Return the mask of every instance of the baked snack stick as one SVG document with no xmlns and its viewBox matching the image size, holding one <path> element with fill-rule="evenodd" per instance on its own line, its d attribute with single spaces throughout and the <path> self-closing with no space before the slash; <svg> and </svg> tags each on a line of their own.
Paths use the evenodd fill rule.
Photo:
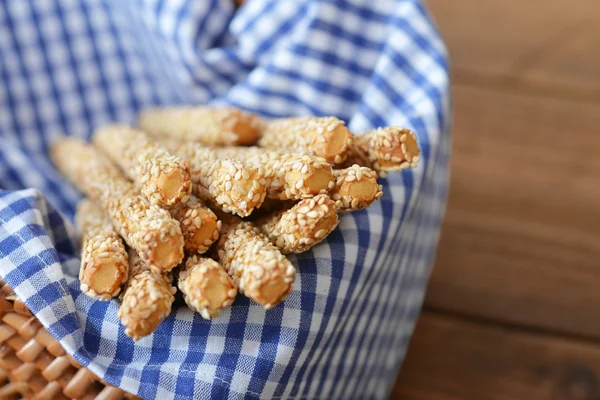
<svg viewBox="0 0 600 400">
<path fill-rule="evenodd" d="M 222 309 L 232 304 L 237 294 L 237 288 L 233 281 L 220 264 L 210 258 L 206 258 L 194 255 L 187 258 L 179 274 L 178 281 L 178 286 L 184 296 L 185 301 L 190 308 L 199 313 L 205 319 L 210 319 L 213 317 L 218 317 Z"/>
<path fill-rule="evenodd" d="M 144 109 L 138 116 L 138 125 L 145 131 L 154 136 L 162 138 L 170 138 L 187 141 L 194 141 L 213 146 L 249 145 L 254 143 L 259 137 L 259 128 L 258 117 L 252 114 L 236 108 L 226 107 L 200 106 L 173 106 L 169 107 Z"/>
<path fill-rule="evenodd" d="M 95 130 L 93 137 L 93 143 L 103 151 L 105 155 L 121 168 L 127 177 L 135 182 L 145 196 L 154 204 L 169 206 L 185 200 L 191 192 L 191 179 L 188 162 L 171 154 L 163 147 L 158 144 L 141 130 L 124 125 L 114 124 Z"/>
<path fill-rule="evenodd" d="M 266 196 L 266 182 L 264 169 L 245 164 L 235 159 L 220 159 L 215 157 L 211 148 L 189 142 L 177 147 L 177 153 L 189 161 L 192 173 L 193 187 L 193 193 L 202 200 L 218 205 L 223 211 L 245 217 L 249 216 L 253 210 L 260 207 Z"/>
<path fill-rule="evenodd" d="M 207 251 L 210 246 L 218 239 L 221 226 L 221 221 L 217 219 L 216 214 L 199 199 L 192 194 L 185 203 L 179 203 L 169 209 L 171 216 L 179 222 L 184 238 L 184 248 L 189 251 L 201 254 Z"/>
<path fill-rule="evenodd" d="M 383 195 L 382 186 L 377 183 L 377 173 L 369 168 L 355 164 L 352 166 L 344 169 L 334 170 L 335 183 L 335 187 L 330 193 L 331 198 L 335 201 L 338 212 L 345 212 L 359 210 L 369 207 L 374 201 L 379 199 Z"/>
<path fill-rule="evenodd" d="M 75 138 L 65 138 L 57 141 L 51 148 L 51 156 L 58 169 L 83 192 L 91 199 L 97 202 L 110 218 L 113 225 L 129 246 L 135 249 L 143 260 L 157 270 L 170 270 L 179 264 L 183 258 L 183 238 L 179 223 L 172 218 L 167 211 L 156 205 L 151 205 L 147 199 L 136 191 L 132 183 L 127 180 L 118 169 L 93 146 Z"/>
<path fill-rule="evenodd" d="M 231 216 L 224 216 L 221 236 L 215 247 L 220 264 L 224 267 L 238 287 L 239 291 L 251 299 L 261 304 L 267 309 L 271 309 L 283 300 L 288 295 L 292 288 L 292 283 L 295 279 L 296 270 L 292 264 L 269 240 L 253 223 Z"/>
<path fill-rule="evenodd" d="M 267 198 L 282 200 L 297 200 L 328 192 L 334 186 L 331 165 L 323 158 L 300 153 L 291 153 L 256 147 L 224 147 L 211 150 L 219 158 L 227 157 L 236 159 L 264 170 L 267 181 Z"/>
<path fill-rule="evenodd" d="M 354 139 L 354 145 L 350 153 L 347 165 L 356 164 L 368 167 L 379 173 L 381 177 L 385 177 L 385 172 L 390 172 L 401 171 L 408 168 L 415 168 L 420 159 L 420 149 L 417 140 L 416 134 L 408 129 L 396 127 L 386 127 L 366 132 L 360 135 L 356 135 Z"/>
<path fill-rule="evenodd" d="M 120 293 L 121 285 L 127 281 L 129 265 L 128 259 L 124 244 L 111 224 L 110 220 L 100 208 L 89 199 L 84 199 L 79 202 L 75 217 L 75 224 L 82 237 L 81 269 L 79 275 L 81 291 L 90 297 L 102 300 L 109 300 Z"/>
<path fill-rule="evenodd" d="M 296 117 L 265 120 L 261 120 L 261 137 L 258 142 L 261 147 L 279 149 L 288 149 L 292 151 L 306 153 L 325 158 L 330 164 L 340 164 L 345 161 L 353 142 L 353 136 L 345 126 L 344 122 L 335 117 Z"/>
<path fill-rule="evenodd" d="M 119 317 L 125 329 L 125 333 L 135 341 L 154 332 L 163 320 L 170 314 L 176 289 L 172 284 L 172 277 L 170 273 L 155 272 L 142 260 L 135 250 L 129 248 L 130 277 L 122 296 L 122 302 L 118 312 Z"/>
<path fill-rule="evenodd" d="M 256 221 L 258 227 L 283 254 L 305 252 L 328 236 L 337 226 L 339 222 L 335 202 L 326 195 L 321 194 L 309 199 L 302 200 L 289 209 L 277 211 Z"/>
</svg>

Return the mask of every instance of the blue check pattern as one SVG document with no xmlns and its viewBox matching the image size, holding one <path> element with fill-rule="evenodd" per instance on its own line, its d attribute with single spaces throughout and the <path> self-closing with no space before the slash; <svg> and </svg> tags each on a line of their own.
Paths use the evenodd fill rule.
<svg viewBox="0 0 600 400">
<path fill-rule="evenodd" d="M 0 274 L 72 356 L 108 382 L 147 399 L 314 399 L 386 399 L 395 379 L 417 317 L 435 251 L 447 191 L 450 111 L 448 67 L 445 48 L 422 2 L 414 0 L 249 0 L 237 11 L 230 0 L 12 0 L 0 2 L 0 266 Z M 79 261 L 71 219 L 80 194 L 59 175 L 47 157 L 47 144 L 63 133 L 87 138 L 95 127 L 114 121 L 134 124 L 136 112 L 149 105 L 203 103 L 234 105 L 268 117 L 296 115 L 335 115 L 345 120 L 352 131 L 358 132 L 379 126 L 400 125 L 416 130 L 422 149 L 422 161 L 417 169 L 394 174 L 382 181 L 385 195 L 368 210 L 343 215 L 340 226 L 324 243 L 291 259 L 300 271 L 293 292 L 285 302 L 269 312 L 240 296 L 232 307 L 215 320 L 207 322 L 177 302 L 173 313 L 153 335 L 135 343 L 126 337 L 117 317 L 118 301 L 96 302 L 81 294 L 76 277 Z"/>
</svg>

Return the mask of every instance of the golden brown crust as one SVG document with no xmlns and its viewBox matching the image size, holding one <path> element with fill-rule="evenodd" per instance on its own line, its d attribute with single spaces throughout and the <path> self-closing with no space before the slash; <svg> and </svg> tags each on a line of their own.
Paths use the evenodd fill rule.
<svg viewBox="0 0 600 400">
<path fill-rule="evenodd" d="M 196 256 L 191 256 L 186 261 L 184 269 L 179 274 L 178 286 L 184 296 L 186 302 L 191 309 L 201 314 L 202 317 L 206 319 L 217 317 L 222 309 L 231 305 L 237 294 L 237 288 L 233 281 L 225 271 L 221 265 L 212 259 Z"/>
<path fill-rule="evenodd" d="M 181 227 L 184 238 L 184 245 L 186 250 L 195 253 L 200 254 L 205 253 L 212 244 L 218 239 L 221 226 L 221 221 L 219 221 L 213 211 L 209 208 L 199 199 L 193 195 L 188 197 L 185 203 L 180 203 L 169 209 L 171 216 L 179 222 Z"/>
<path fill-rule="evenodd" d="M 258 142 L 261 147 L 279 149 L 287 149 L 293 152 L 302 152 L 324 158 L 328 162 L 332 164 L 342 164 L 346 159 L 353 142 L 353 136 L 345 126 L 344 122 L 335 117 L 295 117 L 291 118 L 281 118 L 261 121 L 261 137 Z"/>
<path fill-rule="evenodd" d="M 125 330 L 126 335 L 132 337 L 135 341 L 154 332 L 160 324 L 170 313 L 176 289 L 172 284 L 172 277 L 166 274 L 154 272 L 139 256 L 134 250 L 130 249 L 129 254 L 131 276 L 123 293 L 121 306 L 118 313 Z"/>
<path fill-rule="evenodd" d="M 139 186 L 142 193 L 154 204 L 169 206 L 176 204 L 184 197 L 191 193 L 191 178 L 188 163 L 180 158 L 171 154 L 163 147 L 152 140 L 141 130 L 124 125 L 113 124 L 96 130 L 93 136 L 94 144 L 103 151 L 105 155 L 121 168 L 127 176 Z"/>
<path fill-rule="evenodd" d="M 215 156 L 221 158 L 234 158 L 246 164 L 251 165 L 262 170 L 266 179 L 267 191 L 267 198 L 281 200 L 298 200 L 326 193 L 333 187 L 333 175 L 331 165 L 323 158 L 300 153 L 292 153 L 256 147 L 225 147 L 211 150 Z"/>
<path fill-rule="evenodd" d="M 382 186 L 377 183 L 377 173 L 369 168 L 355 164 L 347 168 L 334 171 L 335 180 L 335 186 L 330 194 L 332 199 L 336 201 L 336 205 L 339 212 L 344 212 L 360 210 L 368 207 L 383 195 Z"/>
<path fill-rule="evenodd" d="M 175 107 L 150 108 L 142 111 L 138 118 L 138 125 L 145 131 L 154 136 L 161 138 L 169 138 L 186 141 L 194 141 L 213 146 L 250 145 L 258 139 L 259 134 L 258 117 L 250 113 L 235 108 L 227 107 L 195 106 L 173 106 Z"/>
<path fill-rule="evenodd" d="M 78 139 L 72 138 L 65 138 L 56 142 L 51 149 L 51 155 L 55 164 L 62 173 L 92 200 L 96 201 L 111 219 L 112 224 L 128 244 L 139 252 L 141 259 L 157 270 L 170 270 L 180 263 L 183 258 L 183 246 L 184 242 L 179 223 L 170 217 L 169 212 L 156 205 L 152 205 L 145 197 L 138 194 L 133 186 L 114 165 L 92 146 Z"/>
<path fill-rule="evenodd" d="M 408 129 L 396 127 L 386 127 L 366 132 L 360 135 L 355 135 L 354 145 L 346 165 L 357 164 L 368 167 L 379 173 L 382 177 L 388 172 L 401 171 L 408 168 L 415 168 L 420 159 L 420 149 L 418 143 L 416 134 Z"/>
<path fill-rule="evenodd" d="M 284 254 L 305 252 L 328 236 L 337 226 L 339 222 L 335 202 L 326 195 L 318 195 L 311 199 L 304 199 L 289 209 L 278 211 L 261 219 L 255 223 L 262 231 Z"/>
<path fill-rule="evenodd" d="M 264 236 L 256 226 L 250 222 L 244 221 L 236 217 L 228 217 L 223 223 L 223 230 L 220 238 L 216 246 L 217 255 L 220 262 L 232 278 L 234 282 L 238 287 L 240 292 L 269 309 L 281 302 L 290 292 L 295 278 L 296 270 L 289 260 Z"/>
<path fill-rule="evenodd" d="M 83 199 L 78 206 L 75 218 L 75 223 L 82 237 L 82 258 L 79 278 L 81 290 L 88 296 L 102 300 L 109 300 L 119 294 L 121 286 L 127 281 L 129 264 L 124 244 L 111 224 L 109 219 L 100 208 L 89 199 Z"/>
<path fill-rule="evenodd" d="M 203 200 L 217 205 L 226 212 L 245 217 L 249 216 L 253 210 L 260 207 L 266 196 L 266 182 L 264 169 L 257 168 L 233 158 L 222 159 L 215 157 L 211 149 L 194 143 L 187 143 L 178 147 L 178 153 L 189 161 L 191 168 L 194 194 Z"/>
</svg>

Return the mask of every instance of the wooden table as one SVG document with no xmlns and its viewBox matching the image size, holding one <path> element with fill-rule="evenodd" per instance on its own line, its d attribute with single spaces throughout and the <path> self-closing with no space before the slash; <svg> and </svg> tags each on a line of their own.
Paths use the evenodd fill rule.
<svg viewBox="0 0 600 400">
<path fill-rule="evenodd" d="M 437 259 L 430 282 L 425 305 L 392 398 L 416 400 L 556 399 L 595 400 L 600 398 L 600 0 L 428 0 L 428 4 L 446 40 L 451 55 L 455 117 L 451 188 L 448 208 Z"/>
</svg>

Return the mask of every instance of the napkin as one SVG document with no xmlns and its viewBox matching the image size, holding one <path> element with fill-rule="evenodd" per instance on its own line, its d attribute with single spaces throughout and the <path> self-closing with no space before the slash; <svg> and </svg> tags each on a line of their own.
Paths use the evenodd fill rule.
<svg viewBox="0 0 600 400">
<path fill-rule="evenodd" d="M 447 193 L 450 113 L 449 79 L 446 49 L 423 3 L 413 0 L 248 0 L 237 10 L 231 0 L 58 0 L 16 1 L 0 2 L 0 266 L 0 274 L 71 356 L 109 383 L 147 399 L 286 399 L 385 399 L 390 393 L 419 312 L 438 238 Z M 291 294 L 282 304 L 269 311 L 241 296 L 220 317 L 208 322 L 179 303 L 154 334 L 135 343 L 126 336 L 117 316 L 119 301 L 97 302 L 80 293 L 77 275 L 80 260 L 77 239 L 71 221 L 80 194 L 52 167 L 46 148 L 56 137 L 65 134 L 88 138 L 94 128 L 113 122 L 133 124 L 138 111 L 151 105 L 206 104 L 237 106 L 265 117 L 336 115 L 355 133 L 382 126 L 397 125 L 415 130 L 423 152 L 418 167 L 382 179 L 384 196 L 367 210 L 344 214 L 338 229 L 310 251 L 290 258 L 299 271 Z"/>
</svg>

